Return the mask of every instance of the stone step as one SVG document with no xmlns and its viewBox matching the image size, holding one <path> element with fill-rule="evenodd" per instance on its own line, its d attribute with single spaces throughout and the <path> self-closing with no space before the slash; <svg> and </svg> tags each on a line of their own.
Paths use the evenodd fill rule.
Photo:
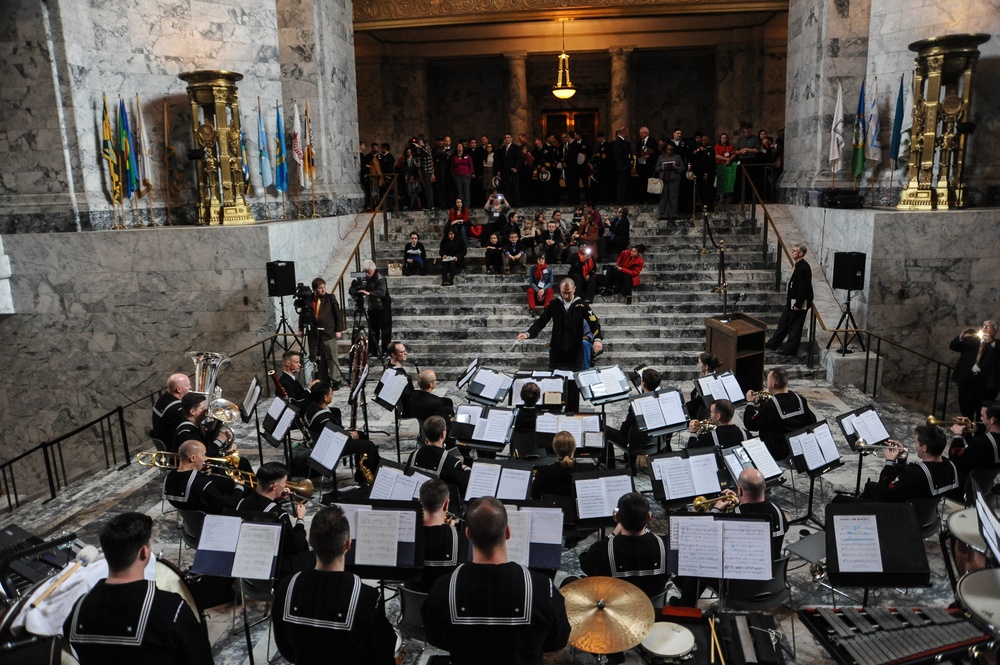
<svg viewBox="0 0 1000 665">
<path fill-rule="evenodd" d="M 642 272 L 641 283 L 645 285 L 702 282 L 710 282 L 714 284 L 717 280 L 717 270 L 715 266 L 665 266 L 655 264 Z M 458 276 L 456 283 L 463 288 L 473 288 L 482 293 L 498 284 L 520 284 L 526 281 L 527 272 L 517 269 L 511 274 L 485 274 L 483 265 L 469 260 L 467 264 L 467 271 Z M 774 286 L 774 270 L 765 266 L 745 268 L 739 265 L 733 266 L 727 261 L 726 277 L 729 284 L 744 284 L 757 283 Z M 416 289 L 438 283 L 440 279 L 433 274 L 441 272 L 431 265 L 427 276 L 410 276 L 390 277 L 388 286 L 390 293 L 396 294 L 398 289 L 407 289 L 412 284 Z M 568 269 L 568 264 L 554 264 L 554 274 L 557 279 L 566 276 Z"/>
<path fill-rule="evenodd" d="M 703 317 L 699 322 L 688 326 L 675 326 L 670 328 L 654 325 L 635 325 L 619 328 L 609 332 L 609 342 L 613 332 L 614 339 L 667 340 L 680 344 L 694 344 L 699 347 L 703 346 L 705 326 Z M 408 329 L 405 338 L 409 349 L 412 343 L 420 343 L 424 349 L 430 348 L 436 341 L 451 340 L 468 344 L 477 344 L 484 341 L 484 327 L 453 328 L 422 327 Z M 518 332 L 528 325 L 530 318 L 524 317 L 511 327 L 498 328 L 496 332 L 491 332 L 493 339 L 506 339 L 510 342 L 510 331 Z"/>
<path fill-rule="evenodd" d="M 461 329 L 466 328 L 482 330 L 484 341 L 492 337 L 506 338 L 510 331 L 526 330 L 531 321 L 527 308 L 522 305 L 507 307 L 486 306 L 453 308 L 449 307 L 394 310 L 393 323 L 394 334 L 405 338 L 405 331 L 422 327 L 430 322 L 441 329 Z M 644 308 L 634 304 L 630 306 L 610 307 L 604 308 L 595 304 L 595 313 L 600 317 L 603 327 L 611 334 L 617 329 L 639 325 L 655 325 L 671 330 L 682 328 L 704 330 L 704 318 L 719 314 L 721 307 L 717 304 L 706 306 L 703 311 L 668 312 L 655 305 Z M 774 323 L 780 316 L 781 306 L 777 304 L 766 310 L 754 309 L 747 314 Z"/>
<path fill-rule="evenodd" d="M 636 289 L 636 294 L 643 300 L 661 301 L 675 297 L 684 298 L 700 297 L 721 299 L 721 295 L 712 292 L 718 281 L 711 279 L 683 282 L 678 280 L 654 282 L 644 274 L 642 283 Z M 446 292 L 451 297 L 468 297 L 483 298 L 482 290 L 461 288 L 456 290 L 440 286 L 440 278 L 436 276 L 412 277 L 405 286 L 399 286 L 392 290 L 393 298 L 431 297 Z M 762 285 L 756 282 L 739 283 L 730 277 L 730 294 L 738 292 L 744 295 L 743 302 L 755 296 L 761 299 L 780 298 L 780 294 L 773 289 L 773 283 Z M 489 283 L 489 298 L 507 297 L 520 298 L 526 296 L 527 284 L 524 279 L 509 279 L 505 282 Z M 474 276 L 463 275 L 457 278 L 472 285 Z M 595 302 L 610 302 L 613 298 L 605 298 L 598 294 Z"/>
</svg>

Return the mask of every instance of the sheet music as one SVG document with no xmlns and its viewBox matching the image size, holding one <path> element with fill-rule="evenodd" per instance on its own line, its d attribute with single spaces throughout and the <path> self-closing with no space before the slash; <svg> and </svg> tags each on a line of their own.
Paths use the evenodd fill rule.
<svg viewBox="0 0 1000 665">
<path fill-rule="evenodd" d="M 607 515 L 611 515 L 613 508 L 617 506 L 617 503 L 621 496 L 633 491 L 632 478 L 627 475 L 614 475 L 603 478 L 608 504 L 610 507 Z"/>
<path fill-rule="evenodd" d="M 853 422 L 859 437 L 872 444 L 878 444 L 891 438 L 876 411 L 873 409 L 862 412 L 854 417 Z"/>
<path fill-rule="evenodd" d="M 257 524 L 245 521 L 241 526 L 232 571 L 232 577 L 260 580 L 270 579 L 273 560 L 277 553 L 282 529 L 280 524 Z"/>
<path fill-rule="evenodd" d="M 395 511 L 372 510 L 359 513 L 357 517 L 358 525 L 358 532 L 355 541 L 355 564 L 362 565 L 387 566 L 392 567 L 396 566 L 397 539 L 399 530 L 399 513 Z"/>
<path fill-rule="evenodd" d="M 479 419 L 476 424 L 473 435 L 473 440 L 497 443 L 505 443 L 513 420 L 513 412 L 508 410 L 500 409 L 490 409 L 488 415 Z"/>
<path fill-rule="evenodd" d="M 275 397 L 269 406 L 267 413 L 267 416 L 271 417 L 274 420 L 278 420 L 282 412 L 286 407 L 286 403 L 279 397 Z"/>
<path fill-rule="evenodd" d="M 531 514 L 510 508 L 507 512 L 508 524 L 510 531 L 510 537 L 506 542 L 508 560 L 527 566 L 530 546 L 530 536 Z"/>
<path fill-rule="evenodd" d="M 581 388 L 594 385 L 601 382 L 601 378 L 597 370 L 586 370 L 588 371 L 583 371 L 577 374 L 577 382 Z"/>
<path fill-rule="evenodd" d="M 583 445 L 582 439 L 583 425 L 582 420 L 574 417 L 560 416 L 558 420 L 558 431 L 565 431 L 572 435 L 577 449 Z"/>
<path fill-rule="evenodd" d="M 583 448 L 596 448 L 603 449 L 605 444 L 604 434 L 599 431 L 594 432 L 588 431 L 583 432 Z"/>
<path fill-rule="evenodd" d="M 242 522 L 241 518 L 233 516 L 211 515 L 205 515 L 202 531 L 198 545 L 198 549 L 225 552 L 236 552 L 240 529 Z"/>
<path fill-rule="evenodd" d="M 732 448 L 723 450 L 723 459 L 732 478 L 735 482 L 744 468 L 734 451 L 736 449 Z"/>
<path fill-rule="evenodd" d="M 658 401 L 655 397 L 651 396 L 646 398 L 641 398 L 633 400 L 633 407 L 638 407 L 639 411 L 638 415 L 642 415 L 646 429 L 653 430 L 664 428 L 667 424 Z"/>
<path fill-rule="evenodd" d="M 391 367 L 384 371 L 379 383 L 382 387 L 381 392 L 377 391 L 380 399 L 394 406 L 398 403 L 398 401 L 409 382 L 407 377 L 404 373 L 398 372 L 395 368 Z"/>
<path fill-rule="evenodd" d="M 395 476 L 391 494 L 389 499 L 396 501 L 407 501 L 412 500 L 416 495 L 418 498 L 418 480 L 413 476 L 408 476 L 404 474 L 399 474 Z"/>
<path fill-rule="evenodd" d="M 728 396 L 727 399 L 735 403 L 736 403 L 745 399 L 745 394 L 738 382 L 736 378 L 732 372 L 725 372 L 720 378 L 722 384 Z"/>
<path fill-rule="evenodd" d="M 720 520 L 723 526 L 723 537 L 724 553 L 723 557 L 724 571 L 723 576 L 728 579 L 757 580 L 770 580 L 772 576 L 772 557 L 770 523 L 766 521 L 744 520 Z"/>
<path fill-rule="evenodd" d="M 815 434 L 811 432 L 807 432 L 796 437 L 799 441 L 808 470 L 814 470 L 823 466 L 826 461 Z"/>
<path fill-rule="evenodd" d="M 846 436 L 851 436 L 855 434 L 856 430 L 854 423 L 856 416 L 855 414 L 848 414 L 843 417 L 840 422 L 842 428 Z"/>
<path fill-rule="evenodd" d="M 370 365 L 364 365 L 360 376 L 356 384 L 353 388 L 350 393 L 349 399 L 352 403 L 356 400 L 366 384 L 370 369 Z"/>
<path fill-rule="evenodd" d="M 684 576 L 703 577 L 717 579 L 722 577 L 723 530 L 721 521 L 717 522 L 711 516 L 680 518 L 677 531 L 678 575 Z"/>
<path fill-rule="evenodd" d="M 552 376 L 559 376 L 565 379 L 569 380 L 573 380 L 574 376 L 574 372 L 569 370 L 561 370 L 557 369 L 552 371 Z"/>
<path fill-rule="evenodd" d="M 803 454 L 802 445 L 799 437 L 791 437 L 788 439 L 792 454 L 792 456 L 800 456 Z"/>
<path fill-rule="evenodd" d="M 657 397 L 657 402 L 666 423 L 671 425 L 688 421 L 684 411 L 683 402 L 681 394 L 676 391 L 664 392 Z"/>
<path fill-rule="evenodd" d="M 608 387 L 606 383 L 601 382 L 597 383 L 590 384 L 590 392 L 593 397 L 598 397 L 605 396 L 608 392 Z"/>
<path fill-rule="evenodd" d="M 523 401 L 521 398 L 521 391 L 524 385 L 528 383 L 535 382 L 532 377 L 528 376 L 529 377 L 519 377 L 514 379 L 511 392 L 512 396 L 512 406 L 519 406 L 523 405 Z"/>
<path fill-rule="evenodd" d="M 607 517 L 611 516 L 613 506 L 608 506 L 608 495 L 602 478 L 576 480 L 576 488 L 577 512 L 580 519 Z"/>
<path fill-rule="evenodd" d="M 977 489 L 975 492 L 975 505 L 980 528 L 980 532 L 988 546 L 993 556 L 994 560 L 1000 560 L 1000 522 L 987 502 L 984 497 L 981 490 Z"/>
<path fill-rule="evenodd" d="M 467 423 L 472 425 L 476 425 L 482 413 L 483 409 L 481 405 L 461 405 L 457 408 L 455 421 L 463 423 Z"/>
<path fill-rule="evenodd" d="M 293 421 L 296 414 L 292 409 L 286 409 L 283 413 L 272 435 L 275 440 L 279 440 L 283 439 Z"/>
<path fill-rule="evenodd" d="M 384 465 L 380 465 L 369 493 L 369 498 L 373 500 L 392 500 L 393 491 L 397 478 L 403 475 L 403 472 L 398 469 Z"/>
<path fill-rule="evenodd" d="M 503 467 L 501 472 L 500 477 L 496 490 L 496 498 L 503 500 L 521 500 L 528 496 L 529 489 L 532 477 L 531 470 Z"/>
<path fill-rule="evenodd" d="M 465 496 L 465 501 L 470 501 L 473 499 L 485 496 L 496 496 L 498 484 L 502 469 L 501 465 L 482 462 L 478 462 L 472 465 Z"/>
<path fill-rule="evenodd" d="M 696 491 L 689 461 L 678 456 L 669 456 L 654 460 L 657 474 L 663 485 L 665 494 L 668 500 L 690 497 L 695 495 Z"/>
<path fill-rule="evenodd" d="M 627 391 L 630 384 L 621 367 L 617 365 L 612 366 L 599 369 L 601 379 L 605 384 L 613 387 L 615 392 L 621 392 L 623 385 Z"/>
<path fill-rule="evenodd" d="M 246 414 L 250 414 L 257 403 L 261 390 L 259 383 L 255 377 L 251 381 L 247 393 L 243 402 L 243 412 Z"/>
<path fill-rule="evenodd" d="M 477 379 L 483 382 L 484 387 L 480 394 L 484 399 L 491 400 L 496 400 L 500 392 L 509 384 L 510 378 L 503 374 L 489 370 L 484 369 L 479 372 Z"/>
<path fill-rule="evenodd" d="M 709 395 L 715 400 L 722 399 L 729 399 L 729 397 L 724 384 L 720 379 L 714 376 L 708 376 L 703 378 L 704 381 Z"/>
<path fill-rule="evenodd" d="M 690 471 L 696 494 L 720 493 L 721 487 L 718 478 L 718 468 L 716 459 L 714 454 L 701 454 L 690 456 L 689 460 L 690 466 Z"/>
<path fill-rule="evenodd" d="M 597 415 L 586 415 L 584 416 L 576 416 L 576 419 L 580 420 L 582 424 L 582 430 L 584 433 L 591 432 L 600 432 L 600 417 Z"/>
<path fill-rule="evenodd" d="M 410 477 L 413 479 L 415 484 L 414 488 L 413 499 L 419 501 L 419 495 L 420 489 L 424 483 L 432 479 L 432 477 L 419 472 L 420 471 L 414 471 Z"/>
<path fill-rule="evenodd" d="M 548 413 L 541 413 L 537 415 L 536 422 L 536 433 L 548 433 L 555 434 L 558 430 L 559 416 Z"/>
<path fill-rule="evenodd" d="M 883 572 L 876 516 L 872 515 L 835 515 L 833 517 L 839 567 L 841 572 Z"/>
<path fill-rule="evenodd" d="M 826 463 L 834 462 L 841 457 L 838 450 L 830 428 L 827 423 L 822 423 L 817 428 L 814 433 L 823 456 Z"/>
<path fill-rule="evenodd" d="M 416 541 L 417 513 L 410 511 L 397 511 L 398 519 L 398 526 L 397 537 L 399 542 L 405 542 L 410 543 Z"/>
<path fill-rule="evenodd" d="M 349 536 L 355 539 L 358 532 L 358 527 L 357 516 L 360 512 L 372 510 L 372 506 L 365 504 L 335 503 L 344 513 L 349 525 Z"/>
<path fill-rule="evenodd" d="M 324 427 L 313 448 L 310 453 L 310 458 L 317 462 L 321 466 L 326 469 L 334 469 L 342 453 L 349 435 L 328 427 Z"/>
<path fill-rule="evenodd" d="M 767 478 L 781 475 L 782 471 L 762 441 L 758 436 L 743 442 L 743 446 L 756 468 Z"/>
<path fill-rule="evenodd" d="M 479 361 L 478 357 L 469 364 L 462 376 L 459 380 L 457 384 L 458 388 L 463 388 L 468 382 L 471 378 L 478 366 Z"/>
<path fill-rule="evenodd" d="M 536 381 L 542 393 L 550 392 L 563 393 L 565 382 L 559 378 L 547 378 Z"/>
<path fill-rule="evenodd" d="M 551 544 L 561 544 L 564 516 L 562 510 L 558 508 L 548 508 L 528 506 L 521 508 L 520 512 L 531 515 L 530 533 L 529 540 L 534 543 Z"/>
</svg>

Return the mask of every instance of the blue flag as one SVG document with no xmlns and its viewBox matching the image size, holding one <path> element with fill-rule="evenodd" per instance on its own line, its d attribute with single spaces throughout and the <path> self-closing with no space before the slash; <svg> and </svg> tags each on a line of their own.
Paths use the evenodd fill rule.
<svg viewBox="0 0 1000 665">
<path fill-rule="evenodd" d="M 288 184 L 288 171 L 286 161 L 286 153 L 283 126 L 280 107 L 280 104 L 277 109 L 276 134 L 277 132 L 276 142 L 275 173 L 275 187 L 280 192 L 286 192 Z"/>
<path fill-rule="evenodd" d="M 864 169 L 866 136 L 865 119 L 865 86 L 863 81 L 860 91 L 853 132 L 852 151 L 852 171 L 855 178 L 859 177 L 862 173 Z"/>
<path fill-rule="evenodd" d="M 118 121 L 119 149 L 122 155 L 122 193 L 125 199 L 131 198 L 133 191 L 139 190 L 138 175 L 138 169 L 135 158 L 127 112 L 122 99 L 120 98 Z"/>
<path fill-rule="evenodd" d="M 904 110 L 903 76 L 901 74 L 892 129 L 890 149 L 890 158 L 895 168 L 896 162 L 900 157 L 899 155 L 902 136 L 902 130 Z"/>
<path fill-rule="evenodd" d="M 259 172 L 261 176 L 262 183 L 262 187 L 266 189 L 273 183 L 273 177 L 268 150 L 268 141 L 260 109 L 258 105 L 258 134 L 259 156 Z"/>
</svg>

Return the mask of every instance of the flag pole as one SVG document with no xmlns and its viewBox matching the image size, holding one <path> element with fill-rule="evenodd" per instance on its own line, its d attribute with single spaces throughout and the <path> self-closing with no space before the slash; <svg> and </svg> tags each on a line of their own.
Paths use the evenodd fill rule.
<svg viewBox="0 0 1000 665">
<path fill-rule="evenodd" d="M 870 200 L 870 207 L 875 207 L 874 195 L 875 183 L 875 169 L 878 162 L 873 162 L 872 165 L 871 177 Z"/>
<path fill-rule="evenodd" d="M 297 218 L 301 219 L 305 217 L 302 215 L 301 192 L 301 183 L 297 183 L 296 191 L 297 197 Z"/>
<path fill-rule="evenodd" d="M 835 189 L 836 179 L 836 169 L 835 167 L 832 171 L 832 175 L 831 190 Z"/>
<path fill-rule="evenodd" d="M 122 192 L 120 197 L 121 209 L 121 226 L 117 227 L 120 229 L 126 229 L 126 223 L 124 198 L 124 182 L 123 159 L 119 161 L 119 177 L 122 184 L 121 188 Z"/>
<path fill-rule="evenodd" d="M 170 210 L 171 206 L 170 193 L 169 147 L 169 122 L 167 101 L 164 99 L 163 112 L 164 126 L 163 130 L 164 134 L 164 151 L 163 156 L 164 172 L 165 176 L 164 181 L 165 185 L 164 190 L 166 209 L 166 225 L 171 225 Z"/>
<path fill-rule="evenodd" d="M 315 177 L 313 177 L 310 188 L 310 195 L 312 208 L 312 212 L 311 217 L 314 218 L 318 217 L 316 212 L 316 208 L 315 191 L 314 193 L 315 185 Z"/>
<path fill-rule="evenodd" d="M 146 136 L 144 128 L 144 123 L 140 109 L 140 99 L 138 93 L 136 93 L 136 101 L 137 117 L 140 127 L 140 138 L 143 142 L 142 147 L 144 157 L 148 156 L 148 146 L 145 144 Z M 147 193 L 148 201 L 148 208 L 150 227 L 155 226 L 153 214 L 153 187 L 148 173 L 143 174 L 146 178 L 143 184 L 148 183 Z M 148 164 L 148 159 L 144 163 Z"/>
<path fill-rule="evenodd" d="M 890 175 L 889 188 L 887 192 L 886 201 L 886 206 L 891 206 L 891 202 L 893 182 L 895 167 L 895 162 L 894 157 L 890 156 L 892 167 L 890 170 Z"/>
<path fill-rule="evenodd" d="M 267 196 L 267 187 L 263 183 L 263 175 L 261 172 L 262 180 L 262 188 L 264 196 L 265 216 L 265 220 L 270 220 Z M 258 105 L 258 119 L 262 118 L 261 113 L 261 107 L 260 96 L 257 97 Z M 258 159 L 259 171 L 260 169 L 260 159 Z M 267 149 L 265 147 L 261 149 Z"/>
</svg>

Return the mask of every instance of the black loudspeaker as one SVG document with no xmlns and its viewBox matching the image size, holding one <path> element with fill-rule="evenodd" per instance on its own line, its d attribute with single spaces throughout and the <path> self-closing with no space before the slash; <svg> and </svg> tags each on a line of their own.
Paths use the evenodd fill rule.
<svg viewBox="0 0 1000 665">
<path fill-rule="evenodd" d="M 274 261 L 266 264 L 267 279 L 268 285 L 268 293 L 269 297 L 276 297 L 289 296 L 294 294 L 296 290 L 296 283 L 294 262 L 288 261 Z"/>
<path fill-rule="evenodd" d="M 836 252 L 834 255 L 833 288 L 851 291 L 861 291 L 865 285 L 865 270 L 866 254 L 858 252 Z"/>
</svg>

